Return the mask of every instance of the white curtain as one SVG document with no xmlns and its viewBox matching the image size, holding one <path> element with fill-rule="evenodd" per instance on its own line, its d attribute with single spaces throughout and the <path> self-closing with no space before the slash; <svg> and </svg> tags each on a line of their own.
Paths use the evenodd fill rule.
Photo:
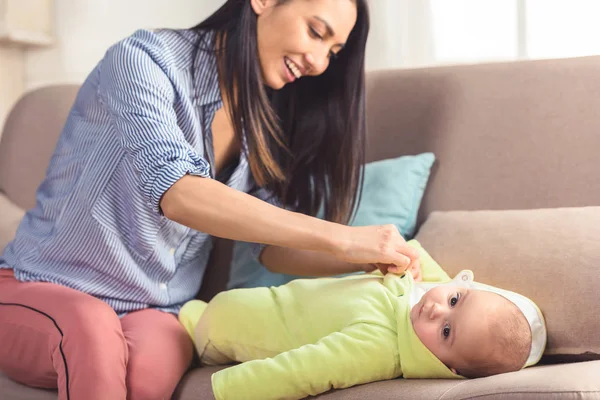
<svg viewBox="0 0 600 400">
<path fill-rule="evenodd" d="M 368 70 L 423 66 L 431 64 L 434 60 L 433 23 L 431 4 L 431 0 L 370 0 L 369 5 L 371 13 L 371 29 L 367 46 L 366 65 Z"/>
<path fill-rule="evenodd" d="M 600 26 L 597 22 L 600 11 L 600 0 L 368 0 L 371 11 L 371 31 L 367 48 L 367 69 L 407 68 L 445 64 L 489 62 L 536 58 L 574 57 L 600 54 Z"/>
</svg>

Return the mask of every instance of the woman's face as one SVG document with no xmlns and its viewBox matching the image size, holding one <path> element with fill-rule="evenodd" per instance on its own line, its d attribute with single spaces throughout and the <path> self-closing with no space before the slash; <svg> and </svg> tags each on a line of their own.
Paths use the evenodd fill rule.
<svg viewBox="0 0 600 400">
<path fill-rule="evenodd" d="M 314 76 L 322 74 L 327 68 L 331 59 L 342 49 L 356 22 L 357 16 L 357 8 L 354 0 L 290 0 L 282 2 L 277 0 L 250 0 L 253 8 L 258 16 L 258 49 L 263 79 L 266 85 L 276 90 L 304 76 Z"/>
</svg>

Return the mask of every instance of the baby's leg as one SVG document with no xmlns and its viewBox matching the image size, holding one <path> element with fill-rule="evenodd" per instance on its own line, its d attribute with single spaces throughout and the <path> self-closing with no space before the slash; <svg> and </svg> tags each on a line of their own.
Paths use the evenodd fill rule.
<svg viewBox="0 0 600 400">
<path fill-rule="evenodd" d="M 288 330 L 285 321 L 285 313 L 277 304 L 269 288 L 264 288 L 234 290 L 221 293 L 214 298 L 208 305 L 195 329 L 195 343 L 202 365 L 214 365 L 227 364 L 271 357 L 300 345 L 295 339 L 294 333 Z"/>
<path fill-rule="evenodd" d="M 191 300 L 184 305 L 181 309 L 178 317 L 180 322 L 186 330 L 192 339 L 194 341 L 194 331 L 201 317 L 207 306 L 206 302 L 199 300 Z"/>
</svg>

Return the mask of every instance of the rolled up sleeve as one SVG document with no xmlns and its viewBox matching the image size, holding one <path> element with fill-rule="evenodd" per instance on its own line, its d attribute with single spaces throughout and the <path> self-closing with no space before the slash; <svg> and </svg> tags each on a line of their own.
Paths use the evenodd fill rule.
<svg viewBox="0 0 600 400">
<path fill-rule="evenodd" d="M 190 174 L 205 177 L 210 177 L 210 163 L 190 145 L 178 124 L 178 118 L 175 109 L 178 95 L 173 82 L 172 63 L 169 50 L 157 35 L 149 31 L 138 31 L 133 35 L 111 47 L 108 51 L 99 68 L 99 78 L 98 95 L 111 117 L 111 122 L 119 137 L 125 152 L 131 160 L 137 174 L 139 187 L 147 205 L 156 212 L 160 212 L 160 201 L 164 193 L 178 180 L 185 175 Z"/>
</svg>

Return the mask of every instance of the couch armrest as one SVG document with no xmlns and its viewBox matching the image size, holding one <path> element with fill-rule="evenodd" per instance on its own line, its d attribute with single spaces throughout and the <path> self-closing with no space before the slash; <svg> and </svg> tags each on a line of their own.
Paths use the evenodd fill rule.
<svg viewBox="0 0 600 400">
<path fill-rule="evenodd" d="M 0 192 L 0 254 L 7 244 L 13 239 L 19 224 L 25 213 L 23 209 L 13 203 L 5 194 Z"/>
</svg>

